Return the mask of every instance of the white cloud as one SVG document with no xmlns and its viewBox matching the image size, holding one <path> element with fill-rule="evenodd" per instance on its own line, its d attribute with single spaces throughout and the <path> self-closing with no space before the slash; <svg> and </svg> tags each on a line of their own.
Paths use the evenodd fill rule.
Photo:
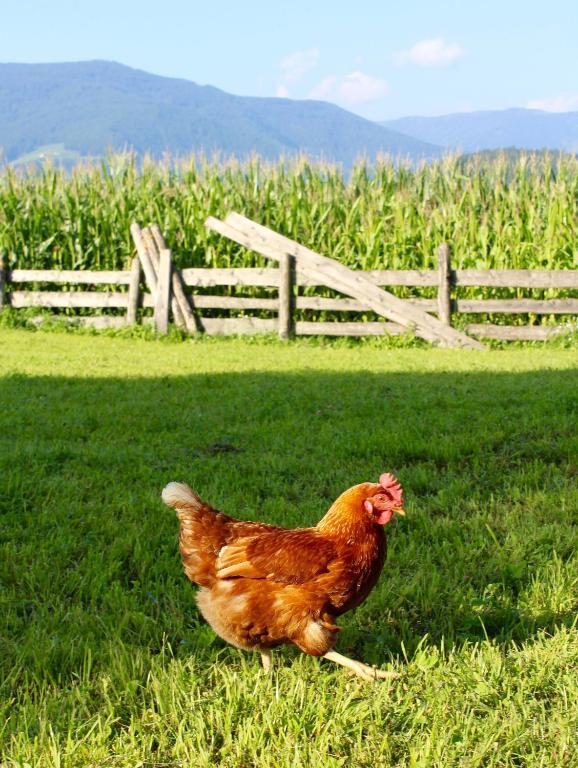
<svg viewBox="0 0 578 768">
<path fill-rule="evenodd" d="M 447 66 L 465 55 L 466 51 L 463 47 L 457 44 L 447 44 L 443 38 L 436 38 L 418 42 L 409 49 L 394 54 L 394 60 L 396 64 L 400 66 L 410 63 L 424 67 L 442 67 Z"/>
<path fill-rule="evenodd" d="M 578 110 L 578 93 L 566 93 L 544 99 L 532 100 L 527 103 L 527 108 L 559 113 Z"/>
<path fill-rule="evenodd" d="M 288 89 L 285 85 L 282 84 L 278 85 L 275 93 L 276 97 L 283 98 L 288 98 L 289 96 L 289 91 Z"/>
<path fill-rule="evenodd" d="M 316 67 L 319 60 L 320 53 L 318 49 L 309 49 L 294 52 L 283 58 L 280 62 L 280 67 L 283 74 L 283 79 L 289 83 L 298 81 L 308 72 Z"/>
<path fill-rule="evenodd" d="M 376 100 L 382 97 L 390 90 L 386 81 L 381 79 L 372 77 L 359 71 L 355 71 L 340 79 L 333 75 L 326 78 L 316 85 L 307 96 L 311 99 L 331 100 L 349 104 L 358 104 Z"/>
</svg>

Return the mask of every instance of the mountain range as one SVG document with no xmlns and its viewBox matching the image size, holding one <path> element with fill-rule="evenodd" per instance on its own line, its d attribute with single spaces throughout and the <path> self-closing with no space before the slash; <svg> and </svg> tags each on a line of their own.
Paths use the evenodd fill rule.
<svg viewBox="0 0 578 768">
<path fill-rule="evenodd" d="M 256 152 L 268 159 L 304 152 L 314 158 L 335 160 L 349 166 L 361 153 L 373 158 L 380 152 L 413 158 L 432 158 L 440 149 L 362 118 L 326 102 L 234 96 L 211 86 L 200 86 L 190 81 L 157 76 L 113 62 L 92 61 L 60 64 L 0 64 L 0 145 L 8 162 L 48 145 L 63 145 L 65 150 L 93 156 L 104 155 L 108 150 L 129 148 L 139 153 L 187 155 L 194 151 L 244 157 Z"/>
<path fill-rule="evenodd" d="M 436 158 L 449 150 L 471 152 L 500 148 L 545 149 L 578 152 L 578 112 L 557 114 L 525 109 L 463 113 L 434 117 L 409 117 L 374 123 L 328 102 L 235 96 L 212 86 L 201 86 L 186 80 L 158 76 L 113 62 L 91 61 L 55 64 L 0 64 L 0 156 L 9 162 L 32 162 L 47 157 L 70 166 L 83 156 L 101 157 L 111 150 L 131 149 L 140 155 L 148 153 L 158 157 L 165 153 L 184 156 L 197 152 L 243 157 L 256 153 L 270 160 L 304 153 L 315 159 L 335 160 L 347 168 L 361 155 L 373 160 L 379 154 L 414 160 Z"/>
<path fill-rule="evenodd" d="M 407 117 L 383 122 L 382 125 L 413 137 L 448 149 L 467 152 L 505 148 L 513 148 L 533 150 L 547 149 L 564 151 L 574 153 L 578 152 L 578 112 L 552 113 L 543 111 L 517 108 L 498 111 L 485 111 L 451 114 L 438 117 Z"/>
</svg>

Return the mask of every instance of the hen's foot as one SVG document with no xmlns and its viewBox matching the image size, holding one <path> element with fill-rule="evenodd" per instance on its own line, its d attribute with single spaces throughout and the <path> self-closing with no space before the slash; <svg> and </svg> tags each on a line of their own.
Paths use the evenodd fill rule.
<svg viewBox="0 0 578 768">
<path fill-rule="evenodd" d="M 338 664 L 349 670 L 354 674 L 367 681 L 372 682 L 379 679 L 395 679 L 401 676 L 398 673 L 390 671 L 378 669 L 349 658 L 334 651 L 329 651 L 323 657 Z"/>
<path fill-rule="evenodd" d="M 270 673 L 272 665 L 272 655 L 270 651 L 266 650 L 260 652 L 262 665 L 265 673 Z"/>
</svg>

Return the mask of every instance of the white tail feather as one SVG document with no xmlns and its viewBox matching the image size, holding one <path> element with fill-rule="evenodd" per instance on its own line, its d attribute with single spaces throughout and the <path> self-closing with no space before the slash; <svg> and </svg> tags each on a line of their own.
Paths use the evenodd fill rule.
<svg viewBox="0 0 578 768">
<path fill-rule="evenodd" d="M 166 505 L 176 509 L 183 507 L 189 507 L 198 508 L 200 505 L 200 499 L 189 486 L 183 483 L 171 482 L 162 490 L 162 499 Z"/>
</svg>

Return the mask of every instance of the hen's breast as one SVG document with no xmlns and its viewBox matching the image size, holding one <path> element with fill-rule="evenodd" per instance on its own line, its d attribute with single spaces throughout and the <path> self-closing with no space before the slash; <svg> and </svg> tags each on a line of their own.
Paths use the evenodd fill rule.
<svg viewBox="0 0 578 768">
<path fill-rule="evenodd" d="M 372 591 L 380 577 L 386 557 L 386 540 L 383 530 L 379 528 L 374 536 L 369 536 L 363 541 L 352 546 L 350 552 L 343 552 L 343 572 L 335 582 L 330 594 L 331 603 L 336 610 L 336 615 L 340 615 L 361 605 Z"/>
</svg>

